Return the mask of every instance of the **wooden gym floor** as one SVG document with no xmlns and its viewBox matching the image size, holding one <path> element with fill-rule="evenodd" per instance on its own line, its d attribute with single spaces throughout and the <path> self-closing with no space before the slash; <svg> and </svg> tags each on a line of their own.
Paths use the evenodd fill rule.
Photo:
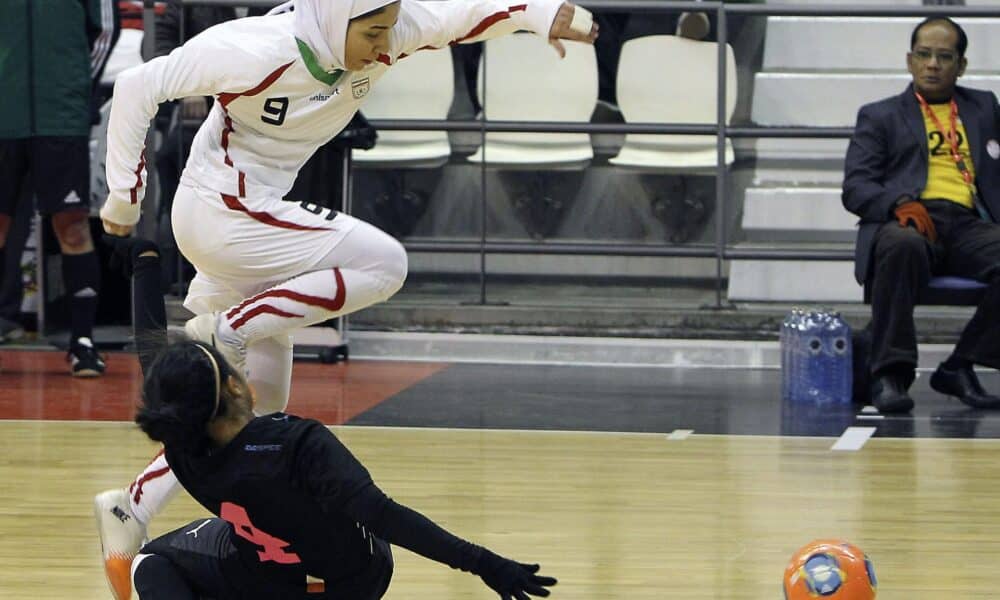
<svg viewBox="0 0 1000 600">
<path fill-rule="evenodd" d="M 395 499 L 421 511 L 454 532 L 521 561 L 541 562 L 544 572 L 560 579 L 553 599 L 779 599 L 783 565 L 795 548 L 816 537 L 844 537 L 863 547 L 873 559 L 880 584 L 879 599 L 1000 598 L 990 573 L 1000 557 L 1000 482 L 996 473 L 1000 449 L 1000 414 L 975 412 L 927 390 L 924 376 L 913 389 L 918 406 L 910 418 L 860 419 L 851 408 L 822 412 L 781 404 L 775 371 L 424 364 L 353 361 L 347 364 L 296 363 L 290 412 L 317 418 L 330 425 L 371 471 L 377 483 Z M 132 356 L 111 354 L 106 377 L 74 381 L 58 353 L 1 351 L 0 356 L 0 599 L 107 599 L 90 501 L 97 491 L 126 484 L 157 450 L 128 420 L 141 382 Z M 496 597 L 477 579 L 396 549 L 397 569 L 387 599 L 485 599 Z M 207 513 L 183 494 L 152 524 L 154 536 Z M 830 450 L 848 427 L 875 427 L 875 435 L 855 451 Z M 1000 377 L 985 377 L 987 388 L 1000 389 Z"/>
</svg>

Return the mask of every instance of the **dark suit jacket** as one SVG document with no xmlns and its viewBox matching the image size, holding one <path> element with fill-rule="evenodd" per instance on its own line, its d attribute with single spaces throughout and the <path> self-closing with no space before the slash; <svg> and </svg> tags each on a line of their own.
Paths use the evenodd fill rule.
<svg viewBox="0 0 1000 600">
<path fill-rule="evenodd" d="M 880 225 L 894 218 L 893 211 L 895 202 L 905 194 L 917 199 L 926 185 L 928 174 L 928 152 L 927 135 L 921 108 L 916 98 L 911 84 L 902 94 L 865 105 L 859 110 L 856 127 L 847 151 L 842 196 L 843 206 L 860 218 L 855 257 L 855 276 L 860 284 L 866 281 L 871 261 L 875 235 Z M 995 223 L 1000 217 L 1000 107 L 993 92 L 957 87 L 955 97 L 960 118 L 967 134 L 980 197 Z"/>
</svg>

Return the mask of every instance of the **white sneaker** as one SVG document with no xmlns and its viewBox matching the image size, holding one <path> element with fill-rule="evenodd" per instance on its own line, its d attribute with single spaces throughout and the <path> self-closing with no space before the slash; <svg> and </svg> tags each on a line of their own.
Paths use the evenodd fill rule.
<svg viewBox="0 0 1000 600">
<path fill-rule="evenodd" d="M 131 565 L 133 559 L 146 540 L 146 527 L 136 519 L 131 510 L 127 491 L 122 488 L 99 493 L 94 500 L 94 510 L 101 543 L 105 572 L 109 586 L 116 600 L 130 600 L 132 591 L 131 580 Z"/>
<path fill-rule="evenodd" d="M 185 325 L 185 332 L 189 338 L 206 343 L 216 348 L 223 356 L 234 370 L 243 374 L 245 378 L 249 375 L 246 363 L 246 346 L 238 343 L 234 344 L 228 343 L 218 336 L 218 323 L 221 313 L 215 312 L 199 315 L 187 321 Z"/>
</svg>

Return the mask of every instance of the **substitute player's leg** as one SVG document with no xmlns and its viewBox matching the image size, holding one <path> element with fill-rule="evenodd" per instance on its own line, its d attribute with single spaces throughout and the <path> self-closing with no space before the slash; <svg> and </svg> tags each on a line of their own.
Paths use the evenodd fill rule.
<svg viewBox="0 0 1000 600">
<path fill-rule="evenodd" d="M 106 368 L 103 358 L 98 354 L 92 338 L 101 287 L 100 265 L 91 237 L 89 219 L 90 174 L 89 141 L 86 136 L 67 137 L 37 137 L 30 140 L 33 163 L 32 176 L 39 212 L 51 217 L 52 228 L 58 241 L 62 257 L 62 277 L 68 300 L 70 315 L 70 334 L 68 358 L 73 377 L 94 377 L 102 375 Z"/>
</svg>

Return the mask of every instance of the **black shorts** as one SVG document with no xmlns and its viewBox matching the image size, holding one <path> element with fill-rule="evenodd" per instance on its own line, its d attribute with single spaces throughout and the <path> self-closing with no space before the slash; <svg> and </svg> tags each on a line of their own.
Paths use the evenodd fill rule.
<svg viewBox="0 0 1000 600">
<path fill-rule="evenodd" d="M 232 570 L 232 565 L 236 560 L 236 550 L 230 539 L 231 530 L 227 522 L 215 518 L 194 521 L 180 528 L 158 537 L 147 544 L 140 550 L 140 554 L 154 554 L 168 559 L 177 569 L 186 581 L 204 598 L 222 599 L 239 598 L 239 592 L 229 579 L 227 572 Z"/>
<path fill-rule="evenodd" d="M 377 600 L 383 597 L 388 588 L 393 572 L 393 561 L 389 544 L 373 537 L 373 551 L 376 557 L 368 570 L 353 581 L 319 594 L 305 593 L 305 577 L 302 586 L 287 587 L 275 582 L 263 582 L 255 579 L 238 558 L 237 551 L 231 540 L 232 527 L 220 518 L 207 518 L 192 522 L 151 541 L 140 550 L 140 554 L 154 554 L 168 559 L 205 600 L 232 600 L 252 598 L 280 598 L 284 600 L 321 600 L 325 598 L 349 598 L 353 600 Z"/>
<path fill-rule="evenodd" d="M 36 198 L 38 211 L 45 216 L 68 211 L 89 211 L 90 171 L 89 139 L 82 137 L 39 137 L 19 139 L 0 139 L 0 214 L 13 215 L 17 208 L 17 203 L 26 186 Z"/>
</svg>

